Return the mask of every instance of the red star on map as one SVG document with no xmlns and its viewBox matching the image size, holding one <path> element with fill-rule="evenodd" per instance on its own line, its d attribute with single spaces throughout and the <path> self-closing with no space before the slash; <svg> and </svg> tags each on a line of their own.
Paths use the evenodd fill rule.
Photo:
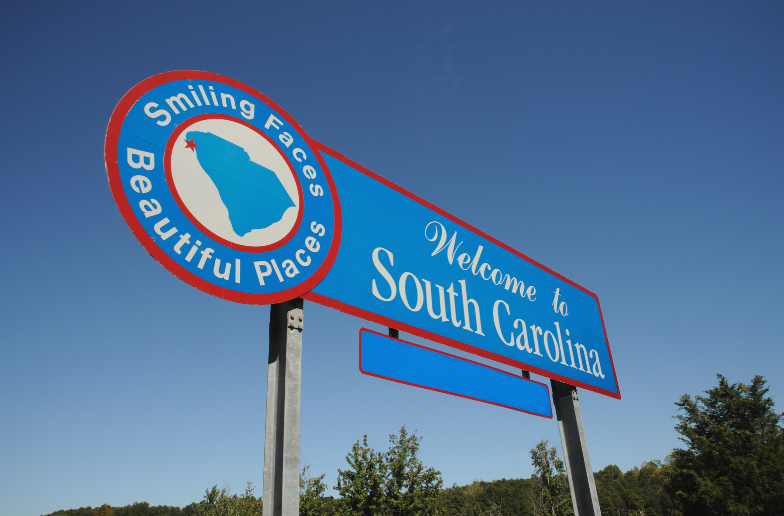
<svg viewBox="0 0 784 516">
<path fill-rule="evenodd" d="M 191 149 L 194 153 L 195 151 L 195 147 L 199 146 L 198 145 L 194 143 L 193 138 L 190 140 L 185 140 L 186 144 L 186 149 Z"/>
</svg>

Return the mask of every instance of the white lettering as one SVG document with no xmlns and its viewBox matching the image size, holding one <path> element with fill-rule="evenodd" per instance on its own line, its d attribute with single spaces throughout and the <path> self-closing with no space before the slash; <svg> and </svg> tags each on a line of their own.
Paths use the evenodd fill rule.
<svg viewBox="0 0 784 516">
<path fill-rule="evenodd" d="M 484 246 L 479 244 L 473 257 L 467 252 L 456 254 L 462 242 L 457 243 L 457 231 L 453 233 L 451 237 L 447 242 L 447 233 L 444 225 L 437 221 L 430 221 L 425 228 L 425 238 L 431 242 L 437 242 L 435 249 L 430 253 L 433 257 L 447 248 L 447 260 L 450 265 L 454 263 L 455 256 L 457 255 L 457 264 L 463 270 L 471 270 L 472 274 L 500 286 L 504 283 L 504 289 L 509 290 L 512 286 L 512 292 L 516 293 L 519 289 L 521 297 L 534 301 L 536 291 L 534 287 L 530 285 L 526 293 L 524 282 L 504 273 L 498 268 L 493 269 L 489 262 L 480 262 Z M 430 231 L 431 225 L 434 229 Z M 487 270 L 489 274 L 485 275 Z"/>
<path fill-rule="evenodd" d="M 154 229 L 157 234 L 161 236 L 162 240 L 165 240 L 172 236 L 177 231 L 176 227 L 173 227 L 169 230 L 164 233 L 163 228 L 170 222 L 168 218 L 165 218 L 155 224 Z"/>
<path fill-rule="evenodd" d="M 305 244 L 307 248 L 307 249 L 314 253 L 319 251 L 320 247 L 320 243 L 313 237 L 312 236 L 308 236 L 305 240 Z"/>
<path fill-rule="evenodd" d="M 375 297 L 383 301 L 392 301 L 396 296 L 397 288 L 393 279 L 387 270 L 381 263 L 379 259 L 379 251 L 385 252 L 389 258 L 390 266 L 394 266 L 393 259 L 393 254 L 389 251 L 381 247 L 374 249 L 372 255 L 372 261 L 376 268 L 381 274 L 387 282 L 391 291 L 390 297 L 386 298 L 379 293 L 375 278 L 372 281 L 372 292 Z"/>
<path fill-rule="evenodd" d="M 399 279 L 399 288 L 401 300 L 408 309 L 415 312 L 420 310 L 424 302 L 423 289 L 418 279 L 411 272 L 404 272 Z M 413 307 L 410 305 L 406 291 L 406 281 L 408 277 L 411 277 L 414 281 L 416 287 L 417 297 L 416 305 Z"/>
<path fill-rule="evenodd" d="M 560 313 L 560 315 L 564 316 L 568 315 L 568 308 L 566 302 L 562 302 L 561 301 L 559 305 L 560 288 L 557 288 L 554 292 L 553 308 L 556 313 Z"/>
<path fill-rule="evenodd" d="M 534 341 L 534 354 L 541 356 L 544 356 L 540 352 L 538 340 L 538 335 L 542 335 L 542 328 L 535 325 L 530 325 Z"/>
<path fill-rule="evenodd" d="M 231 109 L 237 110 L 236 109 L 236 107 L 234 98 L 231 94 L 221 93 L 221 102 L 223 107 L 228 107 L 227 104 L 227 99 L 229 100 L 231 105 Z"/>
<path fill-rule="evenodd" d="M 207 106 L 211 105 L 209 101 L 205 91 L 202 85 L 198 85 L 198 87 L 204 100 L 206 106 L 207 104 Z"/>
<path fill-rule="evenodd" d="M 130 182 L 133 189 L 135 191 L 138 193 L 148 193 L 152 187 L 151 183 L 148 178 L 142 175 L 136 175 L 131 178 Z"/>
<path fill-rule="evenodd" d="M 544 346 L 547 354 L 551 361 L 557 362 L 560 356 L 559 352 L 558 343 L 555 336 L 551 331 L 548 330 L 544 332 Z M 548 336 L 550 336 L 552 341 L 555 352 L 555 356 L 554 359 L 548 344 Z"/>
<path fill-rule="evenodd" d="M 271 259 L 270 261 L 277 276 L 280 282 L 281 282 L 285 281 L 281 273 L 275 260 Z"/>
<path fill-rule="evenodd" d="M 193 90 L 193 86 L 189 84 L 188 88 L 192 91 L 190 92 L 194 100 L 198 106 L 202 106 L 201 102 L 199 99 L 197 94 L 195 90 Z"/>
<path fill-rule="evenodd" d="M 148 171 L 154 169 L 154 154 L 152 153 L 129 148 L 127 150 L 127 161 L 130 166 L 135 169 L 143 168 Z M 134 160 L 134 156 L 139 157 L 138 161 Z"/>
<path fill-rule="evenodd" d="M 433 242 L 439 238 L 439 234 L 441 235 L 440 240 L 436 248 L 430 255 L 434 256 L 442 251 L 446 246 L 446 230 L 440 222 L 434 221 L 428 223 L 425 229 L 425 236 L 428 241 Z M 461 242 L 455 247 L 456 236 L 456 232 L 455 232 L 449 242 L 449 245 L 447 253 L 449 263 L 452 264 L 456 253 L 462 242 Z M 428 236 L 428 230 L 432 224 L 434 227 L 434 234 L 432 238 Z"/>
<path fill-rule="evenodd" d="M 290 147 L 294 140 L 292 136 L 287 132 L 284 132 L 279 135 L 279 139 L 286 147 Z"/>
<path fill-rule="evenodd" d="M 249 120 L 254 119 L 255 104 L 251 103 L 246 100 L 242 100 L 240 103 L 241 115 L 245 118 Z"/>
<path fill-rule="evenodd" d="M 470 316 L 469 305 L 473 305 L 475 313 L 476 323 L 477 327 L 476 334 L 484 336 L 482 329 L 479 305 L 475 300 L 468 297 L 466 285 L 466 280 L 459 280 L 458 282 L 461 286 L 464 311 L 465 324 L 464 324 L 463 328 L 469 331 L 473 331 L 470 326 Z"/>
<path fill-rule="evenodd" d="M 453 284 L 451 284 L 447 290 L 448 295 L 449 293 L 449 298 L 452 324 L 456 327 L 460 327 L 462 323 L 456 316 L 456 306 L 455 299 L 458 294 L 454 290 Z"/>
<path fill-rule="evenodd" d="M 499 299 L 494 303 L 493 310 L 493 318 L 494 322 L 499 338 L 508 346 L 513 346 L 515 342 L 514 341 L 514 335 L 513 331 L 510 335 L 510 341 L 506 341 L 502 332 L 500 323 L 499 318 L 499 313 L 498 309 L 499 305 L 503 305 L 506 311 L 507 315 L 510 315 L 509 306 L 505 301 Z"/>
<path fill-rule="evenodd" d="M 529 344 L 527 332 L 527 327 L 525 321 L 521 319 L 516 319 L 514 322 L 514 328 L 517 329 L 518 327 L 518 322 L 521 326 L 521 331 L 518 335 L 516 339 L 516 345 L 518 349 L 526 351 L 530 354 L 533 350 L 530 348 Z M 524 340 L 524 345 L 521 345 L 521 336 Z"/>
<path fill-rule="evenodd" d="M 561 363 L 564 365 L 568 365 L 565 359 L 565 355 L 564 350 L 561 334 L 559 322 L 556 321 L 554 324 L 555 324 L 557 331 L 556 333 L 558 338 L 558 344 L 560 352 L 561 359 Z"/>
<path fill-rule="evenodd" d="M 187 109 L 183 103 L 183 99 L 187 103 L 190 108 L 194 108 L 193 104 L 183 92 L 179 94 L 171 97 L 165 100 L 170 107 L 174 114 L 179 114 L 180 111 L 174 106 L 174 102 L 177 102 L 183 112 L 187 110 Z"/>
<path fill-rule="evenodd" d="M 458 256 L 457 261 L 460 268 L 464 270 L 468 270 L 470 268 L 470 264 L 471 258 L 467 253 L 463 253 Z"/>
<path fill-rule="evenodd" d="M 590 357 L 595 357 L 595 361 L 593 367 L 593 375 L 597 377 L 605 378 L 605 376 L 602 372 L 601 366 L 600 364 L 598 352 L 593 348 L 590 353 Z"/>
<path fill-rule="evenodd" d="M 226 261 L 224 272 L 220 274 L 220 267 L 221 259 L 215 258 L 213 270 L 215 276 L 222 279 L 228 280 L 229 278 L 231 267 L 231 263 Z"/>
<path fill-rule="evenodd" d="M 200 252 L 201 256 L 201 258 L 197 266 L 198 266 L 199 269 L 203 269 L 204 266 L 207 260 L 211 257 L 214 250 L 211 248 L 206 248 Z"/>
<path fill-rule="evenodd" d="M 589 357 L 585 346 L 575 341 L 575 352 L 576 350 L 579 366 L 579 370 L 584 371 L 590 373 Z M 583 368 L 583 362 L 582 357 L 585 356 L 585 365 L 586 369 Z M 583 354 L 580 353 L 581 349 Z"/>
<path fill-rule="evenodd" d="M 174 247 L 174 251 L 178 254 L 182 253 L 181 249 L 184 244 L 186 244 L 191 243 L 189 239 L 191 235 L 188 233 L 184 233 L 186 234 L 181 234 L 179 239 L 177 243 L 176 243 Z"/>
<path fill-rule="evenodd" d="M 171 115 L 167 111 L 163 109 L 159 109 L 151 112 L 152 108 L 157 108 L 159 104 L 152 102 L 149 103 L 144 106 L 144 111 L 147 116 L 154 119 L 161 117 L 166 117 L 162 120 L 157 120 L 156 124 L 160 126 L 165 126 L 169 124 L 171 120 Z"/>
<path fill-rule="evenodd" d="M 299 249 L 295 254 L 296 259 L 299 264 L 303 266 L 308 266 L 311 262 L 310 256 L 306 256 L 306 260 L 302 260 L 302 255 L 306 253 L 303 249 Z"/>
<path fill-rule="evenodd" d="M 315 222 L 312 222 L 310 227 L 312 232 L 316 234 L 317 236 L 322 237 L 325 235 L 325 227 L 322 225 L 314 221 Z"/>
<path fill-rule="evenodd" d="M 425 283 L 425 288 L 428 314 L 434 319 L 441 319 L 443 323 L 449 321 L 446 311 L 444 289 L 439 285 L 435 285 L 438 291 L 440 304 L 440 312 L 438 315 L 434 313 L 433 308 L 431 284 L 428 280 L 422 279 L 422 282 Z"/>
<path fill-rule="evenodd" d="M 287 277 L 292 278 L 298 274 L 299 274 L 299 270 L 291 259 L 288 259 L 281 263 L 285 269 L 285 273 Z"/>
<path fill-rule="evenodd" d="M 160 205 L 157 200 L 153 199 L 148 200 L 143 200 L 139 202 L 139 206 L 141 210 L 144 214 L 146 218 L 160 214 L 162 210 Z"/>
<path fill-rule="evenodd" d="M 284 123 L 273 115 L 270 115 L 264 127 L 268 130 L 271 126 L 279 130 L 281 125 Z"/>
<path fill-rule="evenodd" d="M 255 261 L 254 266 L 261 286 L 265 286 L 265 282 L 264 278 L 270 276 L 272 272 L 272 268 L 268 261 Z M 263 273 L 261 270 L 262 264 L 266 269 Z"/>
</svg>

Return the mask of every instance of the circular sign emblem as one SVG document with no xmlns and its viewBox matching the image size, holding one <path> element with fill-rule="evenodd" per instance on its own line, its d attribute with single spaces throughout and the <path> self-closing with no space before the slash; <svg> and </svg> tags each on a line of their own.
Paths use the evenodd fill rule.
<svg viewBox="0 0 784 516">
<path fill-rule="evenodd" d="M 323 279 L 337 255 L 341 231 L 341 215 L 335 185 L 314 143 L 289 115 L 260 93 L 232 79 L 205 72 L 183 71 L 163 73 L 141 82 L 123 97 L 112 115 L 107 132 L 105 156 L 111 191 L 125 220 L 147 251 L 171 272 L 193 286 L 218 297 L 244 303 L 265 304 L 285 301 L 304 295 Z"/>
</svg>

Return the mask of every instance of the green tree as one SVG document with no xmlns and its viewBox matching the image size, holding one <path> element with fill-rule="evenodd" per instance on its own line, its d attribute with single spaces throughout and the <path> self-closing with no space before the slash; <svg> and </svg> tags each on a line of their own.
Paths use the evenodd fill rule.
<svg viewBox="0 0 784 516">
<path fill-rule="evenodd" d="M 532 496 L 534 503 L 534 512 L 536 516 L 544 515 L 551 516 L 563 516 L 573 514 L 568 482 L 563 461 L 559 458 L 555 447 L 547 449 L 548 441 L 543 439 L 530 452 L 535 471 L 533 477 Z"/>
<path fill-rule="evenodd" d="M 338 471 L 337 489 L 341 497 L 336 504 L 336 514 L 343 516 L 397 516 L 428 515 L 435 513 L 442 484 L 440 472 L 432 468 L 424 466 L 418 455 L 421 438 L 414 433 L 409 435 L 404 425 L 398 435 L 390 435 L 391 446 L 386 453 L 377 453 L 368 446 L 366 435 L 361 443 L 356 441 L 346 459 L 351 469 Z"/>
<path fill-rule="evenodd" d="M 46 516 L 96 516 L 101 510 L 104 515 L 108 509 L 113 516 L 197 516 L 200 514 L 198 508 L 200 504 L 192 503 L 187 506 L 182 508 L 171 506 L 151 506 L 146 502 L 135 502 L 133 504 L 121 507 L 111 507 L 107 504 L 99 508 L 85 507 L 78 509 L 60 510 Z"/>
<path fill-rule="evenodd" d="M 245 491 L 242 495 L 233 494 L 226 488 L 218 490 L 216 485 L 205 491 L 204 499 L 199 503 L 199 511 L 204 516 L 262 516 L 262 503 L 261 499 L 254 496 L 254 487 L 251 481 L 248 481 Z"/>
<path fill-rule="evenodd" d="M 323 481 L 325 473 L 318 477 L 310 477 L 308 474 L 309 466 L 305 465 L 302 469 L 299 482 L 300 488 L 300 493 L 299 512 L 300 516 L 320 516 L 326 512 L 327 504 L 327 498 L 323 496 L 327 486 Z"/>
<path fill-rule="evenodd" d="M 676 404 L 685 413 L 677 416 L 676 430 L 682 435 L 681 439 L 686 445 L 685 449 L 675 449 L 671 456 L 671 476 L 665 487 L 676 507 L 675 514 L 726 515 L 757 515 L 780 514 L 784 505 L 784 436 L 780 424 L 782 415 L 775 412 L 772 398 L 766 396 L 768 389 L 762 376 L 755 376 L 750 385 L 728 383 L 722 375 L 717 375 L 719 382 L 718 386 L 706 391 L 707 396 L 697 396 L 693 399 L 684 394 Z"/>
<path fill-rule="evenodd" d="M 113 516 L 181 516 L 198 514 L 198 511 L 194 511 L 195 504 L 191 504 L 182 509 L 172 506 L 150 506 L 148 502 L 134 502 L 133 504 L 122 507 L 113 507 Z"/>
<path fill-rule="evenodd" d="M 429 515 L 435 512 L 437 499 L 443 483 L 440 472 L 431 467 L 426 467 L 418 457 L 419 448 L 422 438 L 414 434 L 409 435 L 404 425 L 400 430 L 399 435 L 390 434 L 389 438 L 391 446 L 385 456 L 386 470 L 385 494 L 386 498 L 387 513 L 393 516 Z"/>
<path fill-rule="evenodd" d="M 181 516 L 197 516 L 200 514 L 199 507 L 199 503 L 193 502 L 186 506 L 181 509 Z M 119 516 L 116 513 L 115 516 Z"/>
<path fill-rule="evenodd" d="M 107 504 L 103 504 L 103 505 L 95 509 L 93 516 L 111 516 L 113 515 L 113 511 L 111 506 Z"/>
<path fill-rule="evenodd" d="M 341 497 L 336 506 L 336 513 L 341 516 L 375 516 L 381 514 L 384 508 L 384 489 L 386 469 L 382 454 L 376 452 L 368 446 L 366 434 L 361 444 L 358 440 L 352 447 L 346 459 L 350 469 L 344 470 L 338 469 L 337 485 L 335 487 Z"/>
<path fill-rule="evenodd" d="M 668 498 L 663 489 L 663 484 L 666 480 L 669 466 L 663 466 L 657 461 L 643 463 L 639 468 L 635 467 L 623 474 L 616 465 L 609 465 L 594 475 L 602 513 L 609 515 L 626 515 L 664 516 L 668 504 Z"/>
<path fill-rule="evenodd" d="M 52 513 L 46 516 L 92 516 L 95 510 L 90 506 L 86 507 L 83 507 L 76 509 L 59 510 Z"/>
<path fill-rule="evenodd" d="M 447 516 L 491 516 L 495 515 L 510 516 L 529 516 L 533 514 L 533 502 L 531 496 L 532 479 L 502 479 L 489 482 L 481 481 L 476 481 L 469 485 L 460 487 L 456 486 L 443 490 L 439 496 L 440 511 Z"/>
</svg>

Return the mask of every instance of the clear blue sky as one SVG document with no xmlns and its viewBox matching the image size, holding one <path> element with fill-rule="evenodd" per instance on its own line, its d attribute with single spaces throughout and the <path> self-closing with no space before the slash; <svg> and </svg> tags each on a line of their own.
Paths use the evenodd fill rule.
<svg viewBox="0 0 784 516">
<path fill-rule="evenodd" d="M 459 3 L 455 2 L 136 2 L 120 7 L 114 2 L 17 3 L 5 6 L 0 27 L 1 250 L 0 255 L 0 515 L 34 516 L 61 509 L 139 501 L 180 506 L 199 500 L 213 483 L 239 491 L 250 478 L 262 489 L 268 307 L 238 305 L 209 296 L 178 280 L 146 254 L 121 217 L 108 188 L 103 157 L 104 133 L 113 108 L 127 90 L 152 74 L 180 68 L 222 73 L 256 88 L 284 108 L 316 139 L 599 294 L 623 400 L 586 392 L 580 398 L 594 470 L 616 463 L 624 470 L 667 455 L 679 442 L 673 428 L 677 397 L 713 387 L 716 373 L 747 383 L 756 373 L 767 377 L 779 410 L 784 409 L 782 318 L 784 235 L 784 9 L 776 2 Z M 302 407 L 302 460 L 332 485 L 352 443 L 367 433 L 373 447 L 386 450 L 387 436 L 403 424 L 423 436 L 422 459 L 442 472 L 446 484 L 530 476 L 529 450 L 544 438 L 560 447 L 557 422 L 363 376 L 357 370 L 358 331 L 364 321 L 312 304 L 306 304 Z"/>
</svg>

